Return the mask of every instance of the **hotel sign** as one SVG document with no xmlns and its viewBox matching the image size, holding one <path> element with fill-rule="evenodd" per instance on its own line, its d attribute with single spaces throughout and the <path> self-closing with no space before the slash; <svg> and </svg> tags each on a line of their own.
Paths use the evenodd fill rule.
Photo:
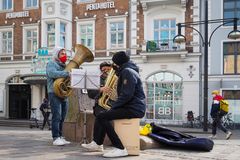
<svg viewBox="0 0 240 160">
<path fill-rule="evenodd" d="M 16 12 L 6 13 L 6 19 L 10 19 L 17 18 L 29 17 L 29 11 L 23 11 L 19 12 Z"/>
<path fill-rule="evenodd" d="M 96 3 L 86 5 L 86 10 L 97 10 L 106 9 L 115 8 L 115 4 L 114 1 L 110 1 L 112 2 L 108 2 Z"/>
</svg>

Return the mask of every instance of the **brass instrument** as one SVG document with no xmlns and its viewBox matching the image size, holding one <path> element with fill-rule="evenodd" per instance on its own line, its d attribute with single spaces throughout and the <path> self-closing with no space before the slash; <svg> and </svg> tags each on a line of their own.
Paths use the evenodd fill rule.
<svg viewBox="0 0 240 160">
<path fill-rule="evenodd" d="M 71 69 L 75 68 L 79 68 L 80 65 L 84 62 L 91 62 L 94 60 L 94 56 L 92 52 L 86 47 L 80 44 L 76 44 L 75 47 L 75 55 L 71 61 L 67 64 L 65 69 L 64 70 L 69 72 Z M 59 97 L 63 98 L 68 97 L 71 93 L 72 89 L 70 86 L 70 77 L 66 78 L 59 78 L 55 80 L 53 85 L 54 93 Z"/>
<path fill-rule="evenodd" d="M 100 106 L 107 110 L 108 110 L 112 107 L 109 104 L 109 100 L 115 101 L 117 98 L 117 90 L 116 92 L 117 86 L 117 82 L 118 78 L 115 73 L 115 70 L 113 69 L 111 69 L 107 77 L 106 82 L 104 86 L 107 87 L 111 88 L 112 90 L 112 92 L 110 94 L 106 93 L 102 93 L 102 95 L 100 99 L 99 97 L 98 103 Z"/>
</svg>

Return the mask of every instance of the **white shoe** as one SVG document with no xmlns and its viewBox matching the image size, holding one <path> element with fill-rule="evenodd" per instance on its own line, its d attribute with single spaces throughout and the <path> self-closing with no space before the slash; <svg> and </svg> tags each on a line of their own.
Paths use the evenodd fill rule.
<svg viewBox="0 0 240 160">
<path fill-rule="evenodd" d="M 58 138 L 53 141 L 53 145 L 56 146 L 63 146 L 65 144 L 59 136 Z"/>
<path fill-rule="evenodd" d="M 114 157 L 121 157 L 129 155 L 128 154 L 127 150 L 126 149 L 126 148 L 123 149 L 115 148 L 114 149 L 104 154 L 103 153 L 103 157 L 113 158 Z"/>
<path fill-rule="evenodd" d="M 97 152 L 102 152 L 103 150 L 103 145 L 99 145 L 95 143 L 97 142 L 92 141 L 91 143 L 87 144 L 81 144 L 82 147 L 86 149 L 88 150 L 86 151 Z"/>
<path fill-rule="evenodd" d="M 211 139 L 216 139 L 217 137 L 217 135 L 212 135 L 208 137 Z"/>
<path fill-rule="evenodd" d="M 232 134 L 229 130 L 226 136 L 227 141 L 231 136 Z"/>
<path fill-rule="evenodd" d="M 60 137 L 61 139 L 64 143 L 65 144 L 70 144 L 71 142 L 66 140 L 64 137 Z"/>
</svg>

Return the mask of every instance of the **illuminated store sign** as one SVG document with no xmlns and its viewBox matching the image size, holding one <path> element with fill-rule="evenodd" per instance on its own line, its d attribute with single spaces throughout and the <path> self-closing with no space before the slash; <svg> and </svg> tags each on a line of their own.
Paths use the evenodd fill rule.
<svg viewBox="0 0 240 160">
<path fill-rule="evenodd" d="M 86 6 L 86 10 L 99 10 L 104 9 L 115 8 L 115 4 L 112 0 L 111 2 L 107 2 L 97 3 L 89 4 Z"/>
</svg>

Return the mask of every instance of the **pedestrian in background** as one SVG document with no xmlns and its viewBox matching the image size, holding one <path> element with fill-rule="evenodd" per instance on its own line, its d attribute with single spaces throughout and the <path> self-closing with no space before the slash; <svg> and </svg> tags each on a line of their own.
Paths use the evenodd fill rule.
<svg viewBox="0 0 240 160">
<path fill-rule="evenodd" d="M 51 129 L 51 128 L 49 120 L 49 116 L 51 112 L 51 108 L 50 108 L 48 99 L 46 97 L 45 99 L 44 97 L 43 102 L 40 107 L 40 112 L 41 110 L 44 119 L 43 120 L 42 128 L 41 126 L 40 129 L 43 130 L 47 122 L 49 129 L 50 131 Z"/>
<path fill-rule="evenodd" d="M 222 123 L 222 117 L 224 116 L 223 112 L 220 111 L 220 101 L 223 100 L 223 97 L 221 96 L 219 91 L 218 90 L 214 90 L 213 92 L 212 90 L 212 95 L 213 99 L 212 103 L 211 112 L 210 114 L 213 120 L 212 127 L 212 134 L 209 138 L 215 139 L 217 137 L 216 132 L 217 134 L 217 127 L 223 131 L 225 134 L 226 132 L 226 139 L 229 139 L 231 137 L 232 133 L 225 128 Z"/>
</svg>

